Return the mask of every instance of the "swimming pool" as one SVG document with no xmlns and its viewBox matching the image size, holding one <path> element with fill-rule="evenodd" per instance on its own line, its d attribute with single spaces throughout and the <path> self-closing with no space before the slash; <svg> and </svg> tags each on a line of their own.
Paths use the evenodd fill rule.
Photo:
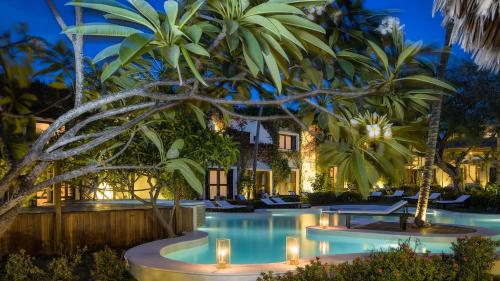
<svg viewBox="0 0 500 281">
<path fill-rule="evenodd" d="M 360 237 L 347 234 L 339 235 L 308 235 L 305 227 L 318 225 L 319 209 L 310 209 L 308 210 L 263 212 L 264 213 L 207 213 L 205 225 L 200 230 L 208 233 L 208 244 L 174 252 L 166 255 L 167 258 L 190 263 L 207 264 L 215 264 L 215 242 L 217 238 L 231 238 L 231 264 L 254 264 L 280 262 L 285 260 L 285 241 L 287 236 L 297 236 L 300 240 L 300 258 L 309 258 L 324 255 L 367 252 L 396 246 L 400 240 L 406 240 L 409 236 L 376 236 L 367 234 Z M 428 215 L 430 220 L 435 223 L 454 224 L 473 226 L 487 228 L 500 232 L 500 215 L 458 213 L 443 211 L 430 211 Z M 430 251 L 435 253 L 450 252 L 450 243 L 427 238 L 415 247 L 418 252 Z M 357 217 L 353 219 L 353 223 L 376 219 Z M 390 220 L 386 216 L 383 220 Z M 494 239 L 500 239 L 498 235 Z"/>
</svg>

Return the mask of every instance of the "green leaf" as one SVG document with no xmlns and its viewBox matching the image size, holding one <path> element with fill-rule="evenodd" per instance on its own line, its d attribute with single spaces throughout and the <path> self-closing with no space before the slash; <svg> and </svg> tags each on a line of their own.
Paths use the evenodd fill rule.
<svg viewBox="0 0 500 281">
<path fill-rule="evenodd" d="M 93 59 L 91 63 L 96 64 L 101 61 L 112 56 L 114 56 L 118 55 L 120 49 L 121 43 L 118 43 L 105 48 L 106 49 L 101 50 Z"/>
<path fill-rule="evenodd" d="M 265 33 L 261 33 L 262 38 L 266 41 L 272 49 L 273 49 L 279 54 L 288 62 L 289 62 L 289 59 L 285 51 L 281 46 L 277 40 L 275 39 L 270 35 Z"/>
<path fill-rule="evenodd" d="M 187 12 L 184 13 L 179 21 L 179 28 L 182 28 L 189 20 L 200 8 L 205 2 L 205 0 L 197 0 L 190 8 Z"/>
<path fill-rule="evenodd" d="M 248 30 L 244 28 L 241 28 L 241 33 L 245 41 L 248 54 L 252 60 L 258 67 L 260 71 L 263 71 L 264 65 L 264 61 L 261 48 L 257 40 L 253 34 Z"/>
<path fill-rule="evenodd" d="M 198 121 L 202 127 L 202 128 L 206 128 L 205 115 L 203 111 L 198 107 L 195 105 L 191 103 L 187 103 L 187 104 L 192 110 L 195 114 Z"/>
<path fill-rule="evenodd" d="M 421 50 L 422 43 L 423 42 L 419 41 L 407 47 L 399 54 L 398 59 L 396 65 L 396 72 L 398 71 L 405 61 L 412 57 Z"/>
<path fill-rule="evenodd" d="M 184 29 L 184 33 L 196 44 L 198 44 L 200 39 L 202 35 L 202 28 L 198 25 L 193 25 L 185 28 Z"/>
<path fill-rule="evenodd" d="M 304 29 L 309 29 L 309 30 L 325 34 L 326 32 L 324 28 L 317 24 L 305 18 L 297 16 L 298 15 L 273 15 L 271 17 L 277 20 L 286 25 L 288 25 Z"/>
<path fill-rule="evenodd" d="M 385 52 L 375 43 L 369 40 L 367 40 L 367 41 L 371 48 L 375 53 L 376 55 L 381 61 L 385 69 L 387 74 L 391 73 L 390 72 L 388 60 L 388 58 Z"/>
<path fill-rule="evenodd" d="M 137 23 L 147 27 L 153 31 L 155 30 L 154 26 L 139 14 L 127 8 L 118 7 L 115 5 L 111 5 L 103 3 L 89 3 L 88 1 L 82 2 L 84 1 L 71 1 L 65 5 L 70 5 L 74 6 L 87 8 L 96 10 L 108 13 L 105 17 L 107 18 L 116 19 Z"/>
<path fill-rule="evenodd" d="M 135 33 L 126 38 L 122 43 L 119 50 L 119 57 L 123 65 L 127 64 L 131 60 L 140 54 L 143 49 L 155 36 L 149 34 L 143 33 Z"/>
<path fill-rule="evenodd" d="M 164 47 L 164 52 L 165 58 L 170 65 L 175 68 L 177 67 L 179 59 L 180 54 L 180 50 L 178 45 L 173 45 L 169 47 Z"/>
<path fill-rule="evenodd" d="M 304 13 L 299 9 L 290 5 L 279 3 L 265 2 L 250 9 L 245 13 L 244 17 L 247 17 L 252 15 L 269 14 L 295 14 L 304 15 Z"/>
<path fill-rule="evenodd" d="M 258 67 L 253 61 L 247 53 L 246 49 L 248 48 L 244 47 L 243 50 L 243 55 L 246 63 L 249 69 L 251 74 L 256 78 L 259 72 L 259 68 Z"/>
<path fill-rule="evenodd" d="M 160 28 L 160 23 L 159 16 L 157 12 L 154 8 L 154 7 L 144 0 L 127 0 L 145 17 L 159 30 Z"/>
<path fill-rule="evenodd" d="M 306 31 L 301 30 L 297 29 L 292 29 L 294 30 L 294 34 L 303 41 L 307 42 L 308 43 L 312 46 L 320 49 L 324 51 L 334 57 L 335 57 L 335 55 L 333 51 L 330 47 L 317 37 Z"/>
<path fill-rule="evenodd" d="M 67 34 L 77 34 L 95 36 L 102 36 L 123 37 L 127 37 L 135 33 L 139 33 L 143 32 L 134 28 L 117 25 L 113 24 L 103 23 L 90 23 L 85 25 L 77 26 L 69 26 L 66 30 L 62 31 Z"/>
<path fill-rule="evenodd" d="M 263 56 L 271 75 L 271 77 L 276 87 L 277 87 L 278 93 L 281 93 L 282 89 L 281 79 L 278 67 L 276 62 L 272 54 L 269 54 L 263 53 Z"/>
<path fill-rule="evenodd" d="M 116 72 L 121 65 L 121 62 L 119 58 L 117 58 L 117 59 L 113 61 L 105 66 L 101 75 L 101 81 L 103 82 L 107 80 L 114 72 Z"/>
<path fill-rule="evenodd" d="M 176 1 L 169 0 L 164 2 L 164 9 L 166 13 L 169 25 L 172 27 L 174 26 L 177 19 L 178 9 L 178 5 Z"/>
<path fill-rule="evenodd" d="M 343 71 L 349 76 L 349 78 L 353 79 L 355 73 L 355 69 L 352 63 L 349 62 L 343 59 L 338 59 L 338 62 Z"/>
<path fill-rule="evenodd" d="M 448 90 L 452 92 L 456 92 L 456 90 L 454 87 L 447 83 L 435 78 L 424 75 L 411 75 L 413 76 L 408 76 L 403 78 L 395 79 L 402 81 L 407 80 L 425 83 L 437 87 L 443 88 Z"/>
<path fill-rule="evenodd" d="M 181 151 L 184 146 L 184 140 L 182 139 L 179 139 L 175 140 L 167 152 L 166 157 L 167 159 L 171 159 L 178 158 L 180 154 L 180 149 Z"/>
<path fill-rule="evenodd" d="M 201 83 L 205 86 L 207 86 L 207 83 L 205 82 L 200 74 L 196 68 L 196 67 L 191 59 L 189 54 L 187 50 L 186 49 L 182 47 L 181 50 L 183 54 L 183 56 L 187 63 L 190 69 L 193 74 L 197 79 Z"/>
<path fill-rule="evenodd" d="M 157 148 L 160 155 L 160 158 L 162 162 L 166 160 L 168 157 L 168 152 L 170 152 L 170 149 L 165 155 L 165 150 L 163 142 L 159 134 L 145 125 L 140 125 L 140 129 L 144 136 L 152 142 L 156 147 Z"/>
<path fill-rule="evenodd" d="M 281 38 L 280 32 L 279 31 L 273 23 L 268 19 L 262 16 L 258 15 L 252 15 L 254 16 L 249 16 L 244 18 L 245 21 L 251 23 L 261 26 L 275 35 L 279 38 Z"/>
<path fill-rule="evenodd" d="M 206 49 L 199 45 L 194 43 L 183 44 L 184 48 L 185 48 L 192 53 L 197 54 L 203 56 L 209 57 L 210 56 Z"/>
<path fill-rule="evenodd" d="M 175 171 L 179 171 L 182 175 L 186 181 L 198 194 L 202 194 L 203 190 L 203 187 L 201 182 L 196 176 L 193 171 L 184 160 L 186 159 L 172 159 L 167 163 L 166 168 L 169 170 Z"/>
<path fill-rule="evenodd" d="M 276 27 L 279 31 L 282 36 L 288 40 L 293 43 L 297 46 L 304 50 L 306 50 L 305 48 L 299 40 L 282 24 L 277 20 L 273 18 L 269 18 L 269 19 Z"/>
</svg>

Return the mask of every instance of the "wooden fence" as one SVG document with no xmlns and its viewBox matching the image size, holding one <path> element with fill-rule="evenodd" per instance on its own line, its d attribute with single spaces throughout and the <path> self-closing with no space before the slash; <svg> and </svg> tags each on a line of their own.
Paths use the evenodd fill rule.
<svg viewBox="0 0 500 281">
<path fill-rule="evenodd" d="M 61 239 L 60 243 L 65 249 L 70 250 L 86 246 L 91 250 L 100 249 L 106 245 L 119 249 L 126 249 L 136 245 L 166 237 L 166 232 L 161 226 L 150 207 L 134 205 L 90 204 L 74 204 L 62 207 L 61 230 Z M 55 240 L 55 216 L 53 207 L 37 207 L 24 209 L 18 216 L 8 231 L 0 237 L 0 256 L 15 252 L 23 249 L 32 254 L 49 254 L 57 252 L 60 247 Z M 175 223 L 175 229 L 184 232 L 193 231 L 204 222 L 204 208 L 200 206 L 182 206 L 182 220 Z M 161 207 L 160 211 L 168 220 L 171 212 L 171 207 Z"/>
</svg>

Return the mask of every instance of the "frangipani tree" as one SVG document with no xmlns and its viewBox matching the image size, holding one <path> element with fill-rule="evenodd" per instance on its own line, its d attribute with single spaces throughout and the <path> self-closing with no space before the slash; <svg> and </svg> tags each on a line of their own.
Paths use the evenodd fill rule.
<svg viewBox="0 0 500 281">
<path fill-rule="evenodd" d="M 354 118 L 349 121 L 344 121 L 340 122 L 343 133 L 341 138 L 336 142 L 322 144 L 319 149 L 320 161 L 320 165 L 328 167 L 333 166 L 338 167 L 337 186 L 337 190 L 342 190 L 346 183 L 354 183 L 365 198 L 369 195 L 371 189 L 381 178 L 385 178 L 397 183 L 400 182 L 401 176 L 406 164 L 412 155 L 411 151 L 407 147 L 400 143 L 407 143 L 409 140 L 399 135 L 400 126 L 393 126 L 385 115 L 381 116 L 375 113 L 368 113 Z"/>
<path fill-rule="evenodd" d="M 326 71 L 336 60 L 335 51 L 325 43 L 322 27 L 304 18 L 304 10 L 310 5 L 327 4 L 319 1 L 273 0 L 264 2 L 240 1 L 214 1 L 189 2 L 182 6 L 167 0 L 160 11 L 144 0 L 130 0 L 126 3 L 112 0 L 86 0 L 70 2 L 74 6 L 103 11 L 107 18 L 121 23 L 84 24 L 65 29 L 65 33 L 87 36 L 108 36 L 125 38 L 120 44 L 105 49 L 93 59 L 96 64 L 106 63 L 100 79 L 113 81 L 116 91 L 105 90 L 92 100 L 77 106 L 59 117 L 31 146 L 29 151 L 18 161 L 14 163 L 0 180 L 0 195 L 10 188 L 16 190 L 0 207 L 0 233 L 5 230 L 18 212 L 22 202 L 28 195 L 47 186 L 86 175 L 111 170 L 157 170 L 163 167 L 161 163 L 144 166 L 133 163 L 113 163 L 114 159 L 127 152 L 127 141 L 114 147 L 114 153 L 107 155 L 99 161 L 90 161 L 47 180 L 39 180 L 39 175 L 51 162 L 78 158 L 84 154 L 92 154 L 116 144 L 111 140 L 129 135 L 162 112 L 167 114 L 176 109 L 187 107 L 203 119 L 209 111 L 220 111 L 227 119 L 234 117 L 257 120 L 292 119 L 305 130 L 309 129 L 304 115 L 291 112 L 288 107 L 295 103 L 301 108 L 310 107 L 315 115 L 326 115 L 329 124 L 343 123 L 358 115 L 357 101 L 375 95 L 380 97 L 392 93 L 369 73 L 380 66 L 372 56 L 345 51 L 342 59 L 356 61 L 353 65 L 363 70 L 342 78 L 344 82 L 340 84 L 324 78 Z M 279 107 L 275 114 L 260 116 L 238 113 L 234 107 L 262 107 Z M 419 79 L 414 84 L 441 90 L 444 86 L 431 79 Z M 109 124 L 97 130 L 88 130 L 92 125 L 105 120 Z M 151 66 L 158 65 L 162 72 L 153 74 Z M 250 91 L 258 89 L 258 97 L 251 97 Z M 350 105 L 337 112 L 340 103 Z"/>
</svg>

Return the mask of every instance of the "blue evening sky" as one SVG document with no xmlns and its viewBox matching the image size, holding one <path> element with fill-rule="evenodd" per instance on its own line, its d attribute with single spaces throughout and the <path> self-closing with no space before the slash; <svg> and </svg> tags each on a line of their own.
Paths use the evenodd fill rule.
<svg viewBox="0 0 500 281">
<path fill-rule="evenodd" d="M 441 47 L 443 42 L 444 30 L 441 25 L 441 16 L 432 17 L 432 4 L 433 0 L 366 0 L 365 2 L 367 7 L 377 10 L 386 9 L 396 9 L 400 11 L 395 15 L 400 18 L 401 22 L 405 27 L 407 39 L 413 41 L 421 40 L 428 44 L 432 44 L 436 47 Z M 29 34 L 43 37 L 52 42 L 64 38 L 60 33 L 60 29 L 46 4 L 45 0 L 0 0 L 0 12 L 1 18 L 0 33 L 12 27 L 15 23 L 24 22 L 29 24 Z M 100 50 L 109 44 L 109 42 L 103 42 L 102 39 L 89 39 L 85 40 L 85 47 L 84 51 L 86 56 L 93 56 Z M 73 8 L 63 5 L 69 0 L 54 0 L 68 25 L 72 25 L 74 21 Z M 103 19 L 98 14 L 86 9 L 85 14 L 84 21 L 100 21 Z M 468 55 L 464 54 L 459 47 L 454 46 L 453 51 L 454 54 L 461 57 L 468 57 Z M 156 6 L 160 6 L 165 0 L 150 0 L 148 1 Z"/>
</svg>

